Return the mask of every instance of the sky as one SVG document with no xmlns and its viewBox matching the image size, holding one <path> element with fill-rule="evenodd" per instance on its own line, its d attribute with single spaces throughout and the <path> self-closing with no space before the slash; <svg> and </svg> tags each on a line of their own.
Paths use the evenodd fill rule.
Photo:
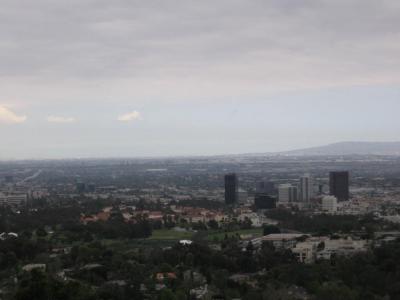
<svg viewBox="0 0 400 300">
<path fill-rule="evenodd" d="M 400 141 L 400 0 L 176 0 L 57 0 L 2 0 L 0 8 L 0 159 L 169 156 L 273 152 L 314 146 L 343 141 Z"/>
</svg>

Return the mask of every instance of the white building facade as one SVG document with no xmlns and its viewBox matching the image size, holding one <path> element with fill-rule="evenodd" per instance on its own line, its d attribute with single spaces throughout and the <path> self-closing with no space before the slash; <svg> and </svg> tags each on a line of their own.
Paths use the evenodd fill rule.
<svg viewBox="0 0 400 300">
<path fill-rule="evenodd" d="M 333 196 L 326 196 L 322 198 L 322 210 L 329 213 L 333 213 L 337 212 L 338 209 L 337 198 Z"/>
</svg>

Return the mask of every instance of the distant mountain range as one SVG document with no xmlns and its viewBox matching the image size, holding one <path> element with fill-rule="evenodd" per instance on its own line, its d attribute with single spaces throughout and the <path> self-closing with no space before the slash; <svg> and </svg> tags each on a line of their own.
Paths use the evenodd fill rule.
<svg viewBox="0 0 400 300">
<path fill-rule="evenodd" d="M 330 155 L 334 156 L 351 155 L 379 155 L 396 156 L 400 156 L 400 142 L 341 142 L 322 146 L 309 148 L 275 153 L 280 155 L 299 156 L 307 156 Z"/>
</svg>

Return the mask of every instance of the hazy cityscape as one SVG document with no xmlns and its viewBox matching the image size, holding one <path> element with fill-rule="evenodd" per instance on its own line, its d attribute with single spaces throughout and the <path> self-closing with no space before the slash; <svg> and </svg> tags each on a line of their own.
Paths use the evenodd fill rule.
<svg viewBox="0 0 400 300">
<path fill-rule="evenodd" d="M 112 0 L 1 0 L 0 5 L 0 300 L 400 300 L 400 1 L 392 0 Z"/>
<path fill-rule="evenodd" d="M 361 297 L 397 299 L 395 276 L 391 267 L 383 273 L 381 264 L 395 254 L 382 252 L 397 248 L 400 231 L 400 157 L 368 155 L 334 156 L 237 155 L 233 156 L 138 159 L 96 159 L 1 162 L 1 193 L 1 294 L 4 299 L 30 297 L 35 293 L 41 298 L 49 287 L 58 299 L 130 299 L 234 299 L 327 299 L 330 293 L 335 293 L 334 299 L 355 299 Z M 368 281 L 368 288 L 361 288 L 365 281 L 348 281 L 346 272 L 353 272 L 349 263 L 363 260 L 364 264 L 355 266 L 386 277 L 384 282 Z"/>
</svg>

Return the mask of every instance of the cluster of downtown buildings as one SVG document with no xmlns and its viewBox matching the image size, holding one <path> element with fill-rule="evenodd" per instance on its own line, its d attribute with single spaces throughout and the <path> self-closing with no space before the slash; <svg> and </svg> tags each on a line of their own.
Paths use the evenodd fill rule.
<svg viewBox="0 0 400 300">
<path fill-rule="evenodd" d="M 298 185 L 290 184 L 279 184 L 277 187 L 272 181 L 264 181 L 257 183 L 254 201 L 256 207 L 260 209 L 271 209 L 278 206 L 299 205 L 303 207 L 309 206 L 313 198 L 317 195 L 322 196 L 324 193 L 321 185 L 314 184 L 313 178 L 309 175 L 305 175 L 299 178 Z M 322 199 L 322 204 L 323 210 L 332 211 L 336 209 L 338 202 L 348 201 L 350 197 L 349 184 L 349 171 L 335 171 L 329 173 L 329 195 L 325 195 Z M 225 203 L 228 205 L 235 205 L 239 203 L 239 181 L 236 173 L 225 174 Z"/>
</svg>

